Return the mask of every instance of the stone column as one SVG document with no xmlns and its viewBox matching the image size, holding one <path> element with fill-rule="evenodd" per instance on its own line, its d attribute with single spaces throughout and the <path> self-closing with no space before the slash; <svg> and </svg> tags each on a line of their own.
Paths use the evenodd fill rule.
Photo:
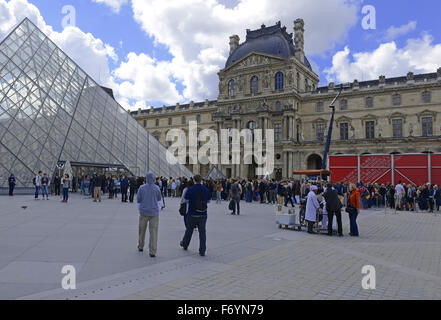
<svg viewBox="0 0 441 320">
<path fill-rule="evenodd" d="M 288 178 L 292 176 L 293 168 L 293 152 L 289 152 L 288 163 L 288 174 L 287 176 Z"/>
<path fill-rule="evenodd" d="M 285 117 L 283 117 L 282 122 L 282 140 L 286 140 L 286 126 L 287 126 L 286 124 L 287 122 Z"/>
<path fill-rule="evenodd" d="M 283 151 L 282 157 L 283 161 L 282 170 L 282 177 L 285 178 L 287 177 L 287 171 L 288 169 L 286 163 L 287 165 L 287 152 L 285 151 Z"/>
<path fill-rule="evenodd" d="M 292 137 L 295 142 L 298 142 L 297 137 L 297 123 L 295 115 L 293 118 L 292 125 Z"/>
</svg>

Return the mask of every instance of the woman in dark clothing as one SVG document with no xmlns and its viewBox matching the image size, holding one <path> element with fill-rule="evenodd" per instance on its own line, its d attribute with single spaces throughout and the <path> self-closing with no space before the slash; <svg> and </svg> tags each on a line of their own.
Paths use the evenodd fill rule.
<svg viewBox="0 0 441 320">
<path fill-rule="evenodd" d="M 9 191 L 9 196 L 13 196 L 13 192 L 15 187 L 15 181 L 16 181 L 14 176 L 12 173 L 8 179 Z"/>
</svg>

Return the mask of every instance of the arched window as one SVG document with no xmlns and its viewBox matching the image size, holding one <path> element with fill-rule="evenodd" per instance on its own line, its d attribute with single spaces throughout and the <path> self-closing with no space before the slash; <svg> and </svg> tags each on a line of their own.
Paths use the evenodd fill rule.
<svg viewBox="0 0 441 320">
<path fill-rule="evenodd" d="M 234 80 L 230 80 L 228 86 L 229 97 L 230 96 L 234 96 L 235 94 L 235 82 Z"/>
<path fill-rule="evenodd" d="M 300 75 L 298 72 L 296 75 L 296 82 L 297 90 L 300 91 Z"/>
<path fill-rule="evenodd" d="M 253 76 L 251 79 L 250 84 L 250 89 L 251 93 L 258 93 L 259 89 L 258 84 L 258 78 L 257 76 Z"/>
<path fill-rule="evenodd" d="M 284 87 L 284 76 L 282 72 L 277 72 L 275 76 L 275 90 L 282 90 Z"/>
<path fill-rule="evenodd" d="M 280 101 L 277 101 L 276 104 L 276 111 L 281 111 L 282 110 L 282 106 Z"/>
</svg>

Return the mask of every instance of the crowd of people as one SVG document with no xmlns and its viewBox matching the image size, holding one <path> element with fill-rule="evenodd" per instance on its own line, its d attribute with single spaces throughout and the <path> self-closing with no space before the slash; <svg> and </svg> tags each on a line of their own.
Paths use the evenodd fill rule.
<svg viewBox="0 0 441 320">
<path fill-rule="evenodd" d="M 138 250 L 143 251 L 147 225 L 150 233 L 149 254 L 155 258 L 157 249 L 157 235 L 160 211 L 166 207 L 166 198 L 180 198 L 179 213 L 183 216 L 185 233 L 180 244 L 183 249 L 187 251 L 194 229 L 198 230 L 200 243 L 199 252 L 202 257 L 206 253 L 206 228 L 208 204 L 213 199 L 218 205 L 227 202 L 231 215 L 240 215 L 240 201 L 271 204 L 278 208 L 298 205 L 305 208 L 305 219 L 308 233 L 314 233 L 314 226 L 327 229 L 328 235 L 333 236 L 333 222 L 335 216 L 337 223 L 337 234 L 343 237 L 342 222 L 342 208 L 349 216 L 350 236 L 358 236 L 357 216 L 363 209 L 387 207 L 397 210 L 428 212 L 440 211 L 441 203 L 441 187 L 429 183 L 419 186 L 399 182 L 395 186 L 391 184 L 363 183 L 330 183 L 322 181 L 260 179 L 204 179 L 198 175 L 191 178 L 156 177 L 149 172 L 145 177 L 105 175 L 95 173 L 90 176 L 86 175 L 79 178 L 56 174 L 51 180 L 47 174 L 40 171 L 33 179 L 36 200 L 41 193 L 43 199 L 49 200 L 49 194 L 60 196 L 62 192 L 62 202 L 66 203 L 69 198 L 69 192 L 79 193 L 98 203 L 106 193 L 109 199 L 117 199 L 120 193 L 122 202 L 135 202 L 135 196 L 140 215 L 139 226 L 139 239 Z M 8 179 L 9 195 L 13 196 L 16 180 L 12 173 Z"/>
<path fill-rule="evenodd" d="M 91 198 L 96 202 L 100 202 L 104 194 L 107 194 L 109 199 L 117 199 L 120 194 L 122 202 L 134 202 L 134 198 L 141 185 L 145 184 L 145 177 L 106 175 L 95 173 L 91 176 L 87 175 L 80 177 L 61 175 L 57 173 L 50 179 L 47 173 L 39 172 L 33 179 L 35 190 L 35 199 L 39 199 L 40 193 L 43 199 L 49 199 L 49 195 L 63 196 L 63 201 L 67 202 L 69 193 L 78 193 Z M 216 203 L 224 201 L 236 200 L 235 207 L 231 209 L 233 214 L 240 213 L 239 201 L 275 204 L 282 200 L 284 206 L 300 204 L 300 199 L 308 197 L 310 183 L 304 180 L 300 180 L 232 179 L 206 179 L 201 182 L 209 191 Z M 399 181 L 397 185 L 372 183 L 355 183 L 356 188 L 360 195 L 360 208 L 364 209 L 389 207 L 398 210 L 429 212 L 439 211 L 441 204 L 441 187 L 429 183 L 418 186 L 410 184 L 406 184 Z M 188 183 L 189 178 L 157 177 L 154 182 L 159 188 L 163 198 L 172 197 L 181 197 L 183 191 Z M 345 206 L 350 184 L 339 182 L 334 185 L 339 195 L 343 196 Z M 13 196 L 16 183 L 16 177 L 12 174 L 8 177 L 9 195 Z M 165 206 L 165 199 L 162 205 Z"/>
</svg>

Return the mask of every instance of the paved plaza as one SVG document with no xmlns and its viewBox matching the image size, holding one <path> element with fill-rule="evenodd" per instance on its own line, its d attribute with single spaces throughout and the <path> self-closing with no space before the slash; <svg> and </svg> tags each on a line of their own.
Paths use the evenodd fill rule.
<svg viewBox="0 0 441 320">
<path fill-rule="evenodd" d="M 185 229 L 182 218 L 178 213 L 178 200 L 167 198 L 167 206 L 160 214 L 158 256 L 150 259 L 147 252 L 137 252 L 138 215 L 135 204 L 106 199 L 97 204 L 79 195 L 72 195 L 67 206 L 54 197 L 49 201 L 33 200 L 31 196 L 0 197 L 0 299 L 405 299 L 441 299 L 441 216 L 426 213 L 392 212 L 369 210 L 362 211 L 359 220 L 360 238 L 348 237 L 348 216 L 343 214 L 345 237 L 339 238 L 278 229 L 272 205 L 241 202 L 241 216 L 227 215 L 227 202 L 209 204 L 209 216 L 207 226 L 207 257 L 198 256 L 198 235 L 196 231 L 188 251 L 183 251 L 178 245 Z M 62 270 L 63 265 L 73 265 L 76 269 L 77 290 L 61 290 Z M 376 270 L 376 290 L 364 290 L 361 285 L 362 275 L 361 270 L 364 265 L 373 265 Z"/>
</svg>

